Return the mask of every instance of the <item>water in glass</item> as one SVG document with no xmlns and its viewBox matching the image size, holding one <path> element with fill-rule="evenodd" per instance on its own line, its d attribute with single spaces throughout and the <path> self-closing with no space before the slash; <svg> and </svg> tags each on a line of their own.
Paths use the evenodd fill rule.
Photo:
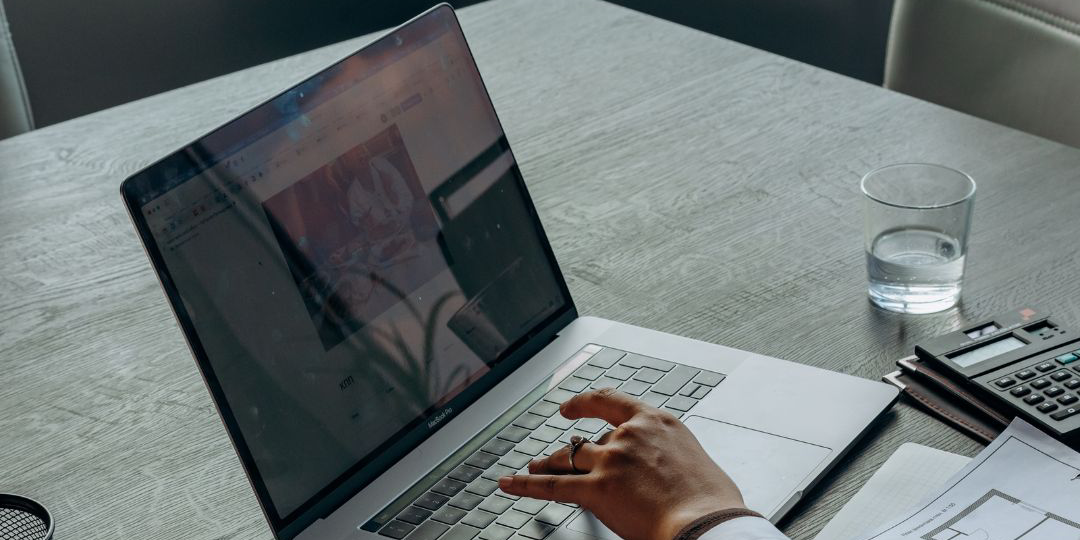
<svg viewBox="0 0 1080 540">
<path fill-rule="evenodd" d="M 943 310 L 955 304 L 960 294 L 964 267 L 964 255 L 960 241 L 939 231 L 917 228 L 901 228 L 882 233 L 873 240 L 871 249 L 867 253 L 867 265 L 869 276 L 869 293 L 874 302 L 887 309 L 908 313 L 930 313 Z"/>
</svg>

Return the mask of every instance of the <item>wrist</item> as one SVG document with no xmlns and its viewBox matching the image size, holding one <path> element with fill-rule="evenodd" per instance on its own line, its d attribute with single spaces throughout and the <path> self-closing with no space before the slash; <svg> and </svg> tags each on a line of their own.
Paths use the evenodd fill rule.
<svg viewBox="0 0 1080 540">
<path fill-rule="evenodd" d="M 705 500 L 691 502 L 689 501 L 671 508 L 661 521 L 657 538 L 665 540 L 674 539 L 688 527 L 701 519 L 721 511 L 737 510 L 744 511 L 749 511 L 741 500 L 737 501 L 719 501 L 713 497 Z"/>
<path fill-rule="evenodd" d="M 673 540 L 696 540 L 708 531 L 717 526 L 730 520 L 742 517 L 755 517 L 764 519 L 764 516 L 756 512 L 743 507 L 721 510 L 710 513 L 695 519 L 674 535 Z"/>
</svg>

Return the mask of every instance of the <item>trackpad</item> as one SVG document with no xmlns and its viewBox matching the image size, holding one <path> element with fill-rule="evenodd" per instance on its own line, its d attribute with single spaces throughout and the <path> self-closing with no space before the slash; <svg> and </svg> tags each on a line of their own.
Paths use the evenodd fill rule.
<svg viewBox="0 0 1080 540">
<path fill-rule="evenodd" d="M 828 448 L 697 416 L 684 419 L 685 425 L 693 432 L 712 459 L 723 468 L 739 487 L 748 507 L 769 517 L 788 501 L 795 490 L 831 453 Z M 596 537 L 614 539 L 619 538 L 588 512 L 582 512 L 567 527 Z"/>
<path fill-rule="evenodd" d="M 799 485 L 827 458 L 831 450 L 824 447 L 727 423 L 696 416 L 692 416 L 684 420 L 685 425 L 693 432 L 712 459 L 726 471 L 740 489 L 747 507 L 771 518 L 786 503 Z"/>
</svg>

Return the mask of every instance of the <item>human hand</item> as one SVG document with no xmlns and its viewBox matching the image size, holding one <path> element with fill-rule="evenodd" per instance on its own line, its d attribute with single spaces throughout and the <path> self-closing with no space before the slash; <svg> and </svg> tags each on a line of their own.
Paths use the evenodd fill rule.
<svg viewBox="0 0 1080 540">
<path fill-rule="evenodd" d="M 574 464 L 579 474 L 575 474 L 569 462 L 569 447 L 560 449 L 548 457 L 535 460 L 529 464 L 529 474 L 503 477 L 499 481 L 500 489 L 509 494 L 540 499 L 577 503 L 590 511 L 611 530 L 627 540 L 670 540 L 693 521 L 714 511 L 745 507 L 741 494 L 732 480 L 711 459 L 691 432 L 671 414 L 659 410 L 614 389 L 608 388 L 577 395 L 561 405 L 561 414 L 568 419 L 601 418 L 616 428 L 598 441 L 582 444 L 574 454 Z"/>
</svg>

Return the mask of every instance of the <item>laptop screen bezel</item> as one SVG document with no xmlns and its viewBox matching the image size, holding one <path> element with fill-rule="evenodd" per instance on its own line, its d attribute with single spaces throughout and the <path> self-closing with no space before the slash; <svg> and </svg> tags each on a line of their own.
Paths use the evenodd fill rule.
<svg viewBox="0 0 1080 540">
<path fill-rule="evenodd" d="M 163 172 L 180 161 L 188 160 L 193 146 L 252 114 L 263 110 L 290 92 L 315 80 L 323 73 L 376 46 L 384 45 L 404 29 L 434 17 L 444 17 L 450 24 L 449 32 L 457 32 L 465 44 L 465 50 L 474 66 L 475 61 L 453 10 L 448 4 L 439 4 L 340 60 L 267 100 L 127 178 L 121 185 L 121 194 L 130 217 L 198 367 L 245 472 L 276 537 L 283 540 L 294 538 L 313 522 L 330 514 L 419 445 L 553 340 L 558 332 L 577 317 L 577 310 L 514 158 L 511 170 L 526 208 L 565 303 L 516 342 L 491 366 L 491 370 L 446 403 L 429 409 L 404 428 L 404 435 L 388 441 L 371 453 L 377 457 L 365 465 L 359 461 L 288 515 L 281 516 L 275 506 L 215 373 L 141 209 L 149 194 L 162 194 L 178 184 Z M 486 86 L 481 77 L 480 86 L 505 140 L 505 132 L 495 112 Z M 437 413 L 447 413 L 441 421 L 429 426 L 427 421 Z M 507 143 L 506 151 L 514 156 Z"/>
</svg>

